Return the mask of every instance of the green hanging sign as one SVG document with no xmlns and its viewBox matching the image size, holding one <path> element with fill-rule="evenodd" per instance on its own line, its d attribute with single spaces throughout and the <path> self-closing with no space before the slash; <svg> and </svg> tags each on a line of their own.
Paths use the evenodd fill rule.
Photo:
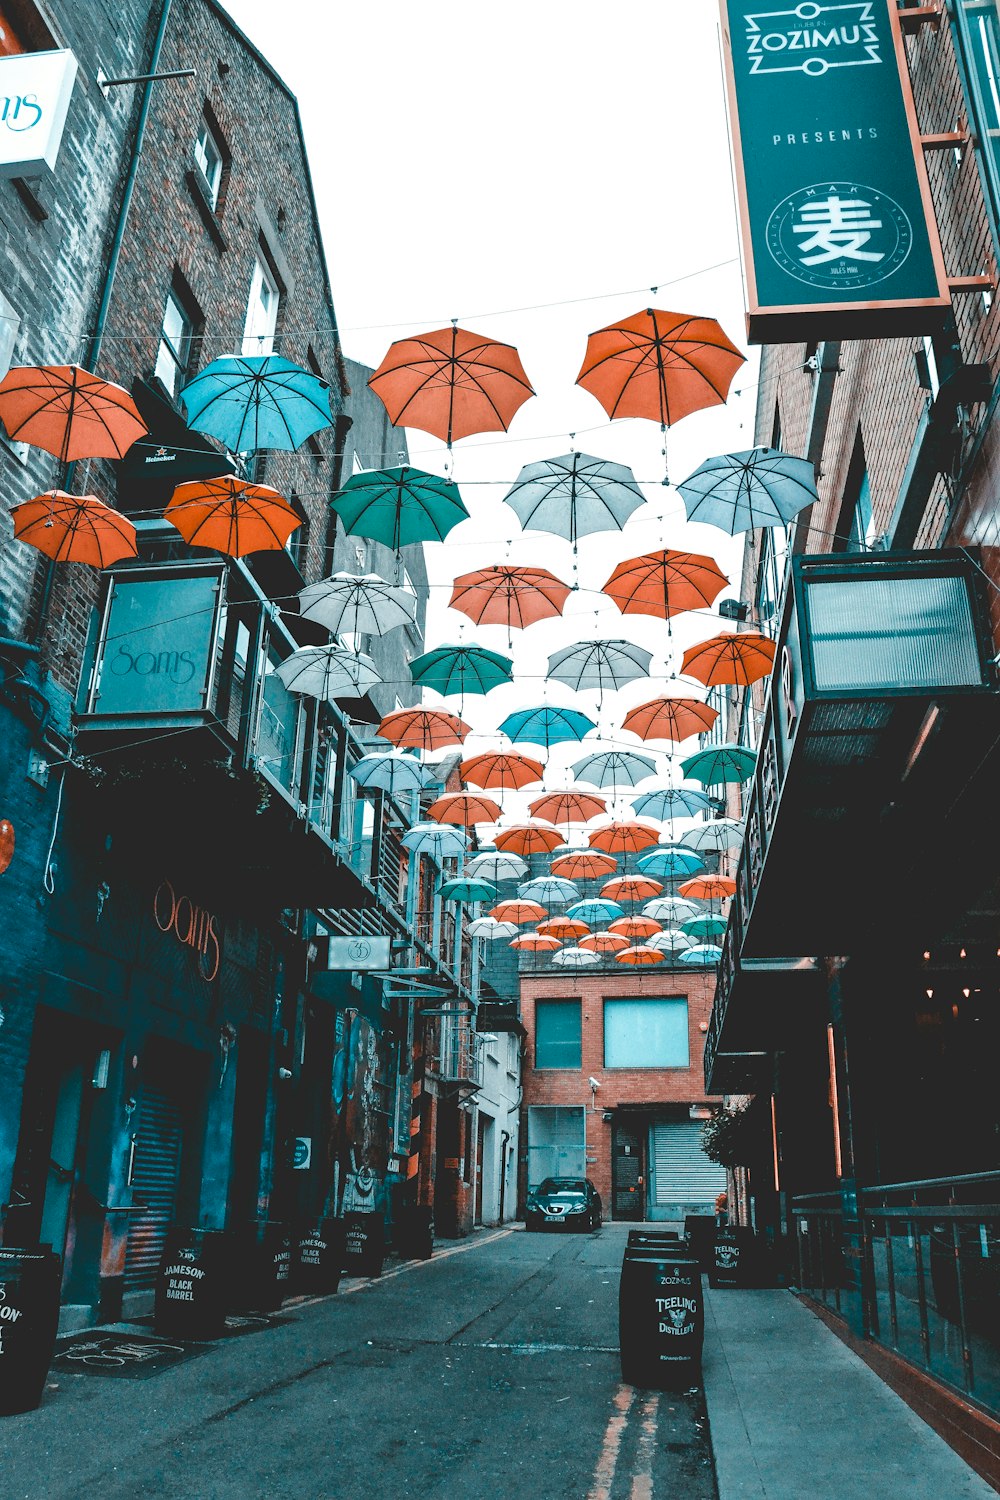
<svg viewBox="0 0 1000 1500">
<path fill-rule="evenodd" d="M 730 112 L 748 286 L 748 330 L 750 342 L 796 342 L 803 339 L 882 337 L 931 332 L 942 325 L 951 302 L 916 122 L 899 23 L 891 0 L 785 0 L 721 0 Z"/>
</svg>

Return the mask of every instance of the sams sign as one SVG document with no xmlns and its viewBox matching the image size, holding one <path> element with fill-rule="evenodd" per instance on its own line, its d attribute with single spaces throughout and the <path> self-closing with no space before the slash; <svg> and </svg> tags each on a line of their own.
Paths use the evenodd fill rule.
<svg viewBox="0 0 1000 1500">
<path fill-rule="evenodd" d="M 77 61 L 71 51 L 58 51 L 18 54 L 0 59 L 0 177 L 31 177 L 54 171 L 77 70 Z"/>
</svg>

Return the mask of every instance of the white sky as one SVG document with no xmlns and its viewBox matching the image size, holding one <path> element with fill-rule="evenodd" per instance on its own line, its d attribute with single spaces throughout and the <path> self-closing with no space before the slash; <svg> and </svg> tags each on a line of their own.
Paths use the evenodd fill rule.
<svg viewBox="0 0 1000 1500">
<path fill-rule="evenodd" d="M 742 539 L 685 520 L 680 494 L 663 486 L 659 428 L 648 421 L 609 422 L 595 398 L 574 384 L 589 332 L 647 306 L 715 316 L 733 340 L 744 347 L 743 305 L 715 5 L 628 0 L 614 8 L 594 0 L 515 0 L 493 8 L 462 0 L 373 0 L 353 5 L 283 0 L 278 25 L 273 0 L 226 0 L 228 10 L 299 96 L 345 353 L 376 366 L 393 338 L 446 325 L 449 319 L 516 345 L 538 395 L 516 414 L 509 433 L 468 438 L 455 447 L 455 477 L 473 517 L 426 551 L 432 586 L 428 644 L 474 638 L 494 650 L 508 650 L 503 627 L 478 627 L 446 606 L 453 576 L 499 560 L 541 564 L 571 582 L 573 557 L 567 541 L 525 533 L 501 497 L 524 463 L 565 453 L 575 431 L 577 448 L 632 466 L 650 501 L 622 531 L 581 538 L 578 561 L 581 593 L 570 599 L 564 618 L 514 633 L 517 684 L 465 702 L 465 719 L 489 731 L 515 708 L 543 700 L 544 657 L 564 643 L 596 636 L 632 639 L 652 650 L 659 681 L 637 683 L 606 699 L 600 726 L 610 729 L 635 702 L 685 686 L 669 682 L 684 646 L 726 628 L 712 615 L 682 615 L 672 629 L 651 617 L 626 616 L 595 594 L 618 560 L 669 545 L 711 554 L 738 585 Z M 689 416 L 669 433 L 670 476 L 679 481 L 710 454 L 752 446 L 757 367 L 753 362 L 737 375 L 729 405 Z M 446 451 L 434 438 L 413 431 L 410 458 L 419 466 L 442 473 Z M 589 744 L 553 752 L 553 768 L 586 753 Z M 545 694 L 552 702 L 573 703 L 570 690 L 555 683 Z M 498 744 L 477 734 L 466 742 L 468 755 Z M 582 694 L 575 704 L 595 717 L 596 694 Z"/>
</svg>

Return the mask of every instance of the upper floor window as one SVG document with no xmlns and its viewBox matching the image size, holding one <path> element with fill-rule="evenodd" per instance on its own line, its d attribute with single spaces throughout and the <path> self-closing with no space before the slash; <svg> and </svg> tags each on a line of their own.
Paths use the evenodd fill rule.
<svg viewBox="0 0 1000 1500">
<path fill-rule="evenodd" d="M 250 288 L 242 349 L 244 355 L 266 355 L 274 352 L 274 337 L 277 327 L 280 293 L 276 279 L 262 254 L 258 253 L 255 261 Z"/>
<path fill-rule="evenodd" d="M 154 373 L 172 397 L 176 397 L 186 380 L 191 359 L 194 330 L 194 320 L 184 306 L 175 289 L 171 289 L 166 298 L 160 338 L 154 369 Z"/>
<path fill-rule="evenodd" d="M 997 0 L 958 0 L 953 11 L 956 26 L 973 131 L 977 144 L 987 197 L 991 207 L 995 233 L 1000 231 L 1000 19 Z"/>
<path fill-rule="evenodd" d="M 214 134 L 207 119 L 202 122 L 201 128 L 194 145 L 194 158 L 200 173 L 208 200 L 212 209 L 216 210 L 218 206 L 224 166 L 224 154 L 220 143 Z"/>
<path fill-rule="evenodd" d="M 604 1003 L 604 1067 L 609 1068 L 686 1068 L 690 1065 L 687 1000 L 682 995 L 673 997 L 606 999 Z"/>
<path fill-rule="evenodd" d="M 867 468 L 860 475 L 850 519 L 850 529 L 844 550 L 854 553 L 869 551 L 874 540 L 875 532 L 870 484 Z"/>
<path fill-rule="evenodd" d="M 581 1005 L 579 1000 L 537 1000 L 535 1011 L 535 1067 L 539 1069 L 561 1068 L 566 1069 L 580 1069 L 582 1056 Z"/>
</svg>

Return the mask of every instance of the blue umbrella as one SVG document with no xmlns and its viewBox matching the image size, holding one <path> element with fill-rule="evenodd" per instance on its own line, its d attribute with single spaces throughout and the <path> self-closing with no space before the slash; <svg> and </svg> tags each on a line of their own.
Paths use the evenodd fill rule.
<svg viewBox="0 0 1000 1500">
<path fill-rule="evenodd" d="M 621 786 L 633 787 L 656 771 L 656 763 L 649 757 L 635 752 L 621 751 L 597 752 L 572 765 L 573 772 L 578 779 L 602 788 Z"/>
<path fill-rule="evenodd" d="M 726 783 L 746 781 L 752 774 L 756 763 L 756 754 L 745 747 L 735 744 L 721 744 L 699 751 L 683 760 L 680 765 L 683 775 L 699 781 L 706 786 Z"/>
<path fill-rule="evenodd" d="M 813 462 L 774 449 L 757 448 L 709 458 L 678 486 L 686 507 L 688 519 L 717 526 L 730 534 L 787 524 L 799 511 L 818 500 Z"/>
<path fill-rule="evenodd" d="M 387 791 L 392 794 L 403 792 L 422 791 L 437 780 L 437 774 L 412 755 L 395 752 L 369 754 L 361 758 L 348 772 L 361 788 Z"/>
<path fill-rule="evenodd" d="M 617 903 L 603 898 L 595 898 L 581 900 L 567 909 L 566 915 L 572 919 L 581 921 L 592 928 L 602 923 L 608 923 L 625 915 L 624 908 Z"/>
<path fill-rule="evenodd" d="M 640 857 L 637 862 L 638 869 L 644 874 L 660 878 L 670 878 L 693 875 L 704 868 L 704 861 L 699 855 L 679 846 L 661 846 Z"/>
<path fill-rule="evenodd" d="M 638 816 L 663 821 L 683 816 L 692 816 L 711 807 L 711 800 L 704 792 L 683 788 L 667 788 L 643 794 L 631 802 Z"/>
<path fill-rule="evenodd" d="M 443 883 L 440 889 L 441 899 L 469 904 L 476 903 L 486 900 L 494 901 L 498 893 L 496 887 L 489 882 L 481 879 L 459 877 Z"/>
<path fill-rule="evenodd" d="M 540 745 L 547 749 L 561 742 L 580 740 L 598 726 L 585 715 L 575 710 L 544 704 L 536 707 L 520 710 L 508 716 L 499 727 L 499 731 L 512 740 Z"/>
<path fill-rule="evenodd" d="M 541 876 L 518 886 L 518 897 L 537 902 L 546 907 L 575 901 L 579 895 L 578 887 L 572 881 L 555 876 Z"/>
<path fill-rule="evenodd" d="M 294 450 L 318 431 L 333 424 L 328 386 L 319 377 L 286 359 L 273 354 L 258 356 L 224 356 L 212 361 L 181 392 L 191 429 L 215 436 L 233 452 L 272 449 Z"/>
<path fill-rule="evenodd" d="M 645 502 L 631 470 L 626 466 L 578 452 L 567 455 L 526 465 L 503 499 L 516 513 L 524 528 L 548 531 L 567 538 L 575 545 L 579 536 L 601 530 L 622 529 L 629 516 Z"/>
<path fill-rule="evenodd" d="M 679 961 L 683 964 L 694 967 L 715 967 L 723 956 L 721 947 L 709 944 L 699 944 L 680 954 Z"/>
<path fill-rule="evenodd" d="M 426 854 L 436 859 L 445 859 L 459 856 L 464 853 L 468 845 L 468 837 L 456 826 L 432 822 L 416 824 L 402 836 L 401 842 L 404 847 L 417 854 Z"/>
</svg>

